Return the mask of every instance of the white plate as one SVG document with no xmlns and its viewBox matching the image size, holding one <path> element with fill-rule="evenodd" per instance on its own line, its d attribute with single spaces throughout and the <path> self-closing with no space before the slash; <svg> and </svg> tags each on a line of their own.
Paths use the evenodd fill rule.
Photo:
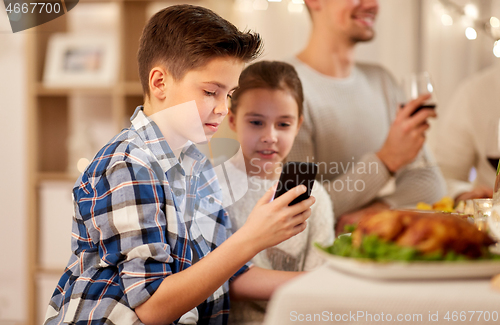
<svg viewBox="0 0 500 325">
<path fill-rule="evenodd" d="M 338 270 L 351 274 L 375 279 L 386 280 L 419 279 L 446 279 L 469 278 L 481 278 L 490 277 L 500 273 L 500 261 L 487 261 L 485 260 L 471 261 L 414 262 L 376 262 L 369 260 L 358 259 L 333 255 L 315 247 L 315 248 L 326 260 L 329 265 Z"/>
</svg>

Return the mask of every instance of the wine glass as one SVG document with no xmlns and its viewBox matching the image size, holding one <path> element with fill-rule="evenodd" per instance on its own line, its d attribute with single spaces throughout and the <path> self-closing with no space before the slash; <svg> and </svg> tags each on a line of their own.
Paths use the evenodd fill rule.
<svg viewBox="0 0 500 325">
<path fill-rule="evenodd" d="M 488 217 L 492 214 L 493 204 L 493 199 L 473 199 L 474 213 L 474 223 L 479 230 L 486 231 L 488 230 Z"/>
<path fill-rule="evenodd" d="M 424 72 L 414 73 L 409 74 L 404 77 L 402 82 L 402 86 L 404 93 L 405 99 L 405 103 L 415 99 L 424 94 L 429 94 L 432 96 L 421 105 L 410 115 L 413 115 L 422 109 L 435 109 L 437 103 L 436 96 L 433 83 L 429 73 L 425 71 Z"/>
<path fill-rule="evenodd" d="M 407 103 L 415 99 L 424 94 L 430 94 L 431 96 L 410 114 L 412 116 L 422 109 L 435 109 L 437 101 L 436 99 L 435 88 L 429 73 L 425 71 L 422 72 L 412 73 L 404 76 L 402 80 L 402 86 L 405 102 L 402 103 L 402 107 Z M 432 167 L 436 165 L 435 161 L 432 162 L 427 159 L 427 155 L 422 151 L 411 164 L 407 165 L 409 169 Z"/>
<path fill-rule="evenodd" d="M 496 172 L 500 158 L 500 119 L 495 119 L 489 123 L 487 132 L 486 143 L 485 142 L 486 148 L 485 152 L 489 163 Z"/>
<path fill-rule="evenodd" d="M 486 148 L 485 149 L 486 157 L 488 161 L 491 166 L 496 172 L 496 177 L 494 187 L 493 195 L 493 199 L 500 202 L 500 177 L 499 173 L 500 147 L 500 119 L 496 118 L 489 122 L 487 131 L 485 144 Z"/>
</svg>

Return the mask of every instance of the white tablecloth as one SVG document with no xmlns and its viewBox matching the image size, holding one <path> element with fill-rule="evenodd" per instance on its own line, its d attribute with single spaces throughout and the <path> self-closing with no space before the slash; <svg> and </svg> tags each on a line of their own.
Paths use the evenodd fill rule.
<svg viewBox="0 0 500 325">
<path fill-rule="evenodd" d="M 489 279 L 387 281 L 375 280 L 353 276 L 339 272 L 326 265 L 294 280 L 280 288 L 273 296 L 268 306 L 265 325 L 300 324 L 416 324 L 500 324 L 500 293 L 492 288 Z"/>
</svg>

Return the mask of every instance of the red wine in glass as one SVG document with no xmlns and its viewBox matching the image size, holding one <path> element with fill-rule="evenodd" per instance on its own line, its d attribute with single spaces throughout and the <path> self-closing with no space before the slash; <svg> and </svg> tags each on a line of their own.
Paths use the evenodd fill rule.
<svg viewBox="0 0 500 325">
<path fill-rule="evenodd" d="M 492 166 L 496 171 L 496 175 L 494 188 L 493 199 L 496 201 L 500 200 L 500 166 L 498 166 L 498 162 L 500 157 L 500 119 L 493 119 L 489 124 L 488 136 L 486 140 L 486 155 L 489 161 Z"/>
<path fill-rule="evenodd" d="M 413 100 L 424 94 L 428 94 L 431 96 L 423 104 L 415 109 L 411 114 L 411 117 L 422 109 L 436 109 L 436 96 L 433 84 L 429 73 L 424 71 L 425 72 L 413 73 L 409 74 L 403 77 L 402 84 L 402 88 L 406 103 Z"/>
<path fill-rule="evenodd" d="M 498 165 L 500 158 L 491 157 L 487 157 L 488 160 L 490 164 L 494 169 L 495 170 L 497 170 Z"/>
<path fill-rule="evenodd" d="M 423 109 L 434 109 L 436 108 L 436 104 L 430 103 L 429 104 L 425 104 L 421 105 L 414 110 L 411 114 L 410 116 L 412 116 L 416 114 L 418 112 Z"/>
</svg>

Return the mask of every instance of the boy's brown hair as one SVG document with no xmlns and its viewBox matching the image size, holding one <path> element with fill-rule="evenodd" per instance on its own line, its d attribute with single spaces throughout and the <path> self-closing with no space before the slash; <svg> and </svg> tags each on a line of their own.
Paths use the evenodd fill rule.
<svg viewBox="0 0 500 325">
<path fill-rule="evenodd" d="M 235 26 L 212 11 L 203 7 L 184 4 L 170 6 L 156 13 L 145 26 L 141 35 L 138 53 L 138 62 L 140 79 L 145 97 L 149 95 L 149 73 L 154 66 L 161 65 L 166 68 L 175 80 L 181 80 L 188 71 L 201 67 L 216 57 L 231 57 L 247 62 L 257 57 L 262 49 L 262 41 L 258 33 L 250 32 L 241 32 Z"/>
<path fill-rule="evenodd" d="M 239 78 L 239 88 L 236 89 L 232 96 L 230 109 L 233 114 L 237 114 L 236 113 L 240 98 L 246 91 L 259 88 L 275 90 L 282 90 L 289 91 L 295 100 L 298 106 L 298 112 L 299 118 L 303 113 L 303 104 L 304 98 L 302 85 L 299 77 L 294 67 L 288 63 L 277 61 L 261 61 L 253 64 L 244 69 Z"/>
</svg>

